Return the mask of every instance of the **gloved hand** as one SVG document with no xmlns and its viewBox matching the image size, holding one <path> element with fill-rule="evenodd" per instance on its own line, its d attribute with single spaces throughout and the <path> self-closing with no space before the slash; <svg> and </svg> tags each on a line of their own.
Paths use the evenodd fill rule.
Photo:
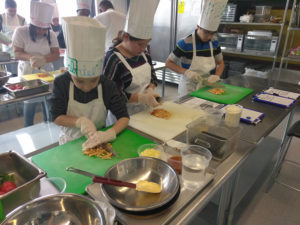
<svg viewBox="0 0 300 225">
<path fill-rule="evenodd" d="M 184 75 L 186 76 L 190 79 L 196 82 L 198 82 L 202 80 L 202 78 L 200 74 L 196 72 L 192 71 L 188 69 L 188 70 L 185 71 Z"/>
<path fill-rule="evenodd" d="M 82 146 L 84 150 L 92 148 L 100 144 L 108 142 L 114 140 L 116 137 L 116 133 L 114 129 L 112 128 L 109 129 L 105 131 L 96 131 L 92 134 L 89 136 L 88 140 L 84 142 Z"/>
<path fill-rule="evenodd" d="M 143 104 L 145 104 L 151 107 L 155 107 L 159 105 L 159 102 L 154 98 L 159 97 L 161 96 L 159 95 L 153 91 L 148 90 L 150 91 L 143 93 L 138 94 L 138 103 Z"/>
<path fill-rule="evenodd" d="M 46 60 L 44 56 L 39 55 L 35 55 L 35 56 L 30 57 L 30 64 L 32 68 L 39 68 L 46 64 Z"/>
<path fill-rule="evenodd" d="M 76 127 L 81 129 L 81 133 L 86 136 L 87 136 L 87 137 L 95 132 L 96 132 L 96 128 L 93 122 L 87 118 L 85 117 L 80 117 L 76 120 L 75 125 Z"/>
<path fill-rule="evenodd" d="M 220 76 L 216 75 L 210 75 L 207 80 L 209 84 L 210 83 L 215 83 L 220 80 Z"/>
</svg>

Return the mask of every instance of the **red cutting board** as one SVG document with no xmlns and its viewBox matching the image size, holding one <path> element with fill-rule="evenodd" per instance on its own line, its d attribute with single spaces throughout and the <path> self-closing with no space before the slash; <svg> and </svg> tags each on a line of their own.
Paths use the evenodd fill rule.
<svg viewBox="0 0 300 225">
<path fill-rule="evenodd" d="M 124 159 L 138 157 L 137 148 L 142 145 L 148 143 L 153 143 L 152 141 L 133 132 L 127 129 L 117 136 L 117 139 L 112 142 L 112 146 L 118 155 L 118 158 L 113 157 L 112 159 L 108 160 L 101 159 L 99 158 L 86 156 L 82 154 L 82 143 L 86 140 L 85 136 L 62 145 L 56 147 L 39 154 L 32 157 L 32 161 L 40 168 L 47 172 L 47 177 L 60 177 L 65 179 L 67 185 L 65 192 L 68 193 L 73 193 L 84 194 L 86 186 L 92 182 L 92 178 L 71 172 L 66 171 L 66 168 L 71 166 L 83 170 L 103 176 L 109 167 Z"/>
</svg>

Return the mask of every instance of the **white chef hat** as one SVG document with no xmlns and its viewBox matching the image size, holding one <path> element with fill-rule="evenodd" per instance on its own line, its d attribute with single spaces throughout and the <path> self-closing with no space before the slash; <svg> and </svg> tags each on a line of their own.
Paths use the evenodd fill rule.
<svg viewBox="0 0 300 225">
<path fill-rule="evenodd" d="M 58 7 L 55 1 L 53 0 L 40 0 L 40 2 L 48 3 L 49 4 L 53 6 L 54 8 L 53 14 L 52 18 L 58 18 L 59 16 Z"/>
<path fill-rule="evenodd" d="M 200 16 L 198 24 L 200 27 L 209 31 L 215 31 L 217 30 L 222 16 L 228 0 L 201 0 L 200 6 Z"/>
<path fill-rule="evenodd" d="M 38 27 L 43 28 L 48 28 L 50 25 L 53 13 L 54 8 L 50 4 L 39 2 L 33 2 L 32 0 L 30 10 L 31 21 L 30 23 Z"/>
<path fill-rule="evenodd" d="M 52 18 L 59 18 L 59 14 L 58 7 L 56 3 L 54 3 L 53 6 L 54 7 L 53 16 Z"/>
<path fill-rule="evenodd" d="M 72 17 L 62 17 L 62 27 L 66 46 L 65 65 L 70 73 L 78 77 L 91 77 L 100 76 L 102 71 L 104 54 L 105 50 L 105 27 L 100 23 L 94 19 L 87 17 L 76 16 Z"/>
<path fill-rule="evenodd" d="M 154 17 L 157 7 L 159 3 L 159 0 L 132 0 L 130 1 L 129 10 L 127 14 L 125 26 L 124 31 L 128 33 L 132 36 L 136 38 L 143 39 L 150 39 L 152 36 L 153 25 Z"/>
<path fill-rule="evenodd" d="M 91 6 L 92 0 L 76 0 L 77 2 L 77 10 L 84 9 L 86 9 L 91 10 Z"/>
</svg>

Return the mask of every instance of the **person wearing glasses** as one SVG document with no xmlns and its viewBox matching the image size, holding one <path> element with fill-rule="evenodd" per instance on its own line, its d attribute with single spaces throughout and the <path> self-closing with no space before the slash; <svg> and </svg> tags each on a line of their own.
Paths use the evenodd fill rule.
<svg viewBox="0 0 300 225">
<path fill-rule="evenodd" d="M 204 0 L 200 1 L 201 8 L 200 17 L 197 26 L 197 28 L 193 33 L 182 39 L 178 42 L 176 47 L 166 60 L 166 67 L 173 71 L 182 75 L 179 82 L 178 91 L 180 97 L 188 94 L 204 86 L 213 86 L 218 81 L 219 81 L 224 69 L 224 62 L 219 42 L 215 34 L 216 34 L 222 14 L 226 5 L 227 1 L 221 0 Z M 215 70 L 214 74 L 210 73 Z"/>
</svg>

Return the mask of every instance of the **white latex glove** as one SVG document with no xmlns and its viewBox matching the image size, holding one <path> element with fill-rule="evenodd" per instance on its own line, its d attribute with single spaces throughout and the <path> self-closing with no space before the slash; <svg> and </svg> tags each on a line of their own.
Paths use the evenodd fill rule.
<svg viewBox="0 0 300 225">
<path fill-rule="evenodd" d="M 81 129 L 81 133 L 86 136 L 88 137 L 90 135 L 95 132 L 96 132 L 96 128 L 93 122 L 87 118 L 85 117 L 79 117 L 76 121 L 75 123 L 76 127 Z"/>
<path fill-rule="evenodd" d="M 210 75 L 207 80 L 209 83 L 215 83 L 220 80 L 220 76 L 216 75 Z"/>
<path fill-rule="evenodd" d="M 184 75 L 186 76 L 190 79 L 196 82 L 198 82 L 202 80 L 202 78 L 200 74 L 196 72 L 192 71 L 188 69 L 188 70 L 185 71 Z"/>
<path fill-rule="evenodd" d="M 46 64 L 46 60 L 44 56 L 37 55 L 35 56 L 30 57 L 30 64 L 32 68 L 39 68 Z"/>
<path fill-rule="evenodd" d="M 159 105 L 159 101 L 158 103 L 156 99 L 154 98 L 159 97 L 161 96 L 153 91 L 149 91 L 145 93 L 138 94 L 138 103 L 143 104 L 145 104 L 151 107 L 155 107 Z"/>
<path fill-rule="evenodd" d="M 114 129 L 112 128 L 111 128 L 106 131 L 97 131 L 92 134 L 88 137 L 88 140 L 84 142 L 82 146 L 84 150 L 95 147 L 96 146 L 103 143 L 106 143 L 115 139 L 116 137 L 116 133 Z"/>
</svg>

